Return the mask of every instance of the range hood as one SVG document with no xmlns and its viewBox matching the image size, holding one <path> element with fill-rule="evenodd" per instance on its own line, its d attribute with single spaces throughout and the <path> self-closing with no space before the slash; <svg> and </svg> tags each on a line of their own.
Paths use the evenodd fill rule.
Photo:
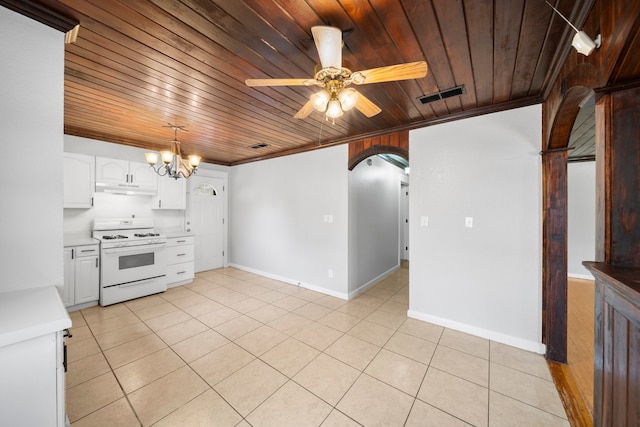
<svg viewBox="0 0 640 427">
<path fill-rule="evenodd" d="M 153 196 L 157 195 L 157 187 L 153 186 L 148 186 L 132 184 L 125 184 L 121 183 L 117 184 L 112 183 L 100 182 L 96 181 L 95 191 L 98 192 L 127 195 L 140 195 Z"/>
</svg>

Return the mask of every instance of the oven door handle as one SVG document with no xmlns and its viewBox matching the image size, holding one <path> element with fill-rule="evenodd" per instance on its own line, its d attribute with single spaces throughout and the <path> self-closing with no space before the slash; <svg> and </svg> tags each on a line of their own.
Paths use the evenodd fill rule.
<svg viewBox="0 0 640 427">
<path fill-rule="evenodd" d="M 163 276 L 158 276 L 151 278 L 137 281 L 123 284 L 117 285 L 118 288 L 123 288 L 135 286 L 143 284 L 157 279 Z"/>
<path fill-rule="evenodd" d="M 151 249 L 156 249 L 160 248 L 161 249 L 165 247 L 167 243 L 157 243 L 153 244 L 148 244 L 133 246 L 115 248 L 103 249 L 104 254 L 113 254 L 131 252 L 140 252 L 142 253 L 147 252 Z"/>
</svg>

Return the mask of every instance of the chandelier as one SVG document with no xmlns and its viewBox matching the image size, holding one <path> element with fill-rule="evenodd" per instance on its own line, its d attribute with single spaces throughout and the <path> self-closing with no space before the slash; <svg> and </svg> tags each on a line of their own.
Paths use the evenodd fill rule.
<svg viewBox="0 0 640 427">
<path fill-rule="evenodd" d="M 165 127 L 171 127 L 174 131 L 174 138 L 171 143 L 171 151 L 160 151 L 160 157 L 163 164 L 156 166 L 158 159 L 158 153 L 152 152 L 145 153 L 146 161 L 155 172 L 161 176 L 168 176 L 175 179 L 182 177 L 187 178 L 196 173 L 198 167 L 200 162 L 200 156 L 194 155 L 188 156 L 188 162 L 182 158 L 180 143 L 177 138 L 177 131 L 186 131 L 184 126 L 170 125 Z"/>
</svg>

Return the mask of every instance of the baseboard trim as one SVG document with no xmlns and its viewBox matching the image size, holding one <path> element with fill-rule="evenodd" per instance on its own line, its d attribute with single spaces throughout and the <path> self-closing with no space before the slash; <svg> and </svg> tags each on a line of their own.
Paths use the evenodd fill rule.
<svg viewBox="0 0 640 427">
<path fill-rule="evenodd" d="M 409 317 L 431 323 L 476 336 L 494 341 L 514 347 L 540 354 L 544 354 L 546 349 L 545 345 L 541 343 L 520 338 L 462 323 L 412 310 L 409 310 L 407 314 Z"/>
<path fill-rule="evenodd" d="M 349 292 L 348 299 L 350 300 L 358 296 L 363 293 L 371 287 L 375 285 L 380 281 L 389 276 L 399 269 L 401 265 L 397 265 L 364 284 L 359 287 L 353 291 Z"/>
<path fill-rule="evenodd" d="M 296 286 L 298 286 L 327 295 L 339 298 L 347 301 L 349 298 L 348 294 L 334 291 L 319 286 L 306 283 L 282 276 L 277 275 L 252 268 L 233 263 L 228 266 L 241 270 L 279 281 Z"/>
</svg>

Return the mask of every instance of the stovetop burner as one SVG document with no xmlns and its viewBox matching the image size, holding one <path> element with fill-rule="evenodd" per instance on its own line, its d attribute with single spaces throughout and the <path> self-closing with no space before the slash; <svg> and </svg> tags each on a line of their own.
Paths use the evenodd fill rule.
<svg viewBox="0 0 640 427">
<path fill-rule="evenodd" d="M 104 235 L 106 236 L 102 236 L 102 238 L 107 240 L 120 239 L 126 239 L 129 237 L 125 235 Z"/>
<path fill-rule="evenodd" d="M 148 232 L 150 233 L 138 233 L 134 234 L 134 237 L 151 237 L 160 236 L 160 234 L 158 233 L 154 233 Z"/>
</svg>

